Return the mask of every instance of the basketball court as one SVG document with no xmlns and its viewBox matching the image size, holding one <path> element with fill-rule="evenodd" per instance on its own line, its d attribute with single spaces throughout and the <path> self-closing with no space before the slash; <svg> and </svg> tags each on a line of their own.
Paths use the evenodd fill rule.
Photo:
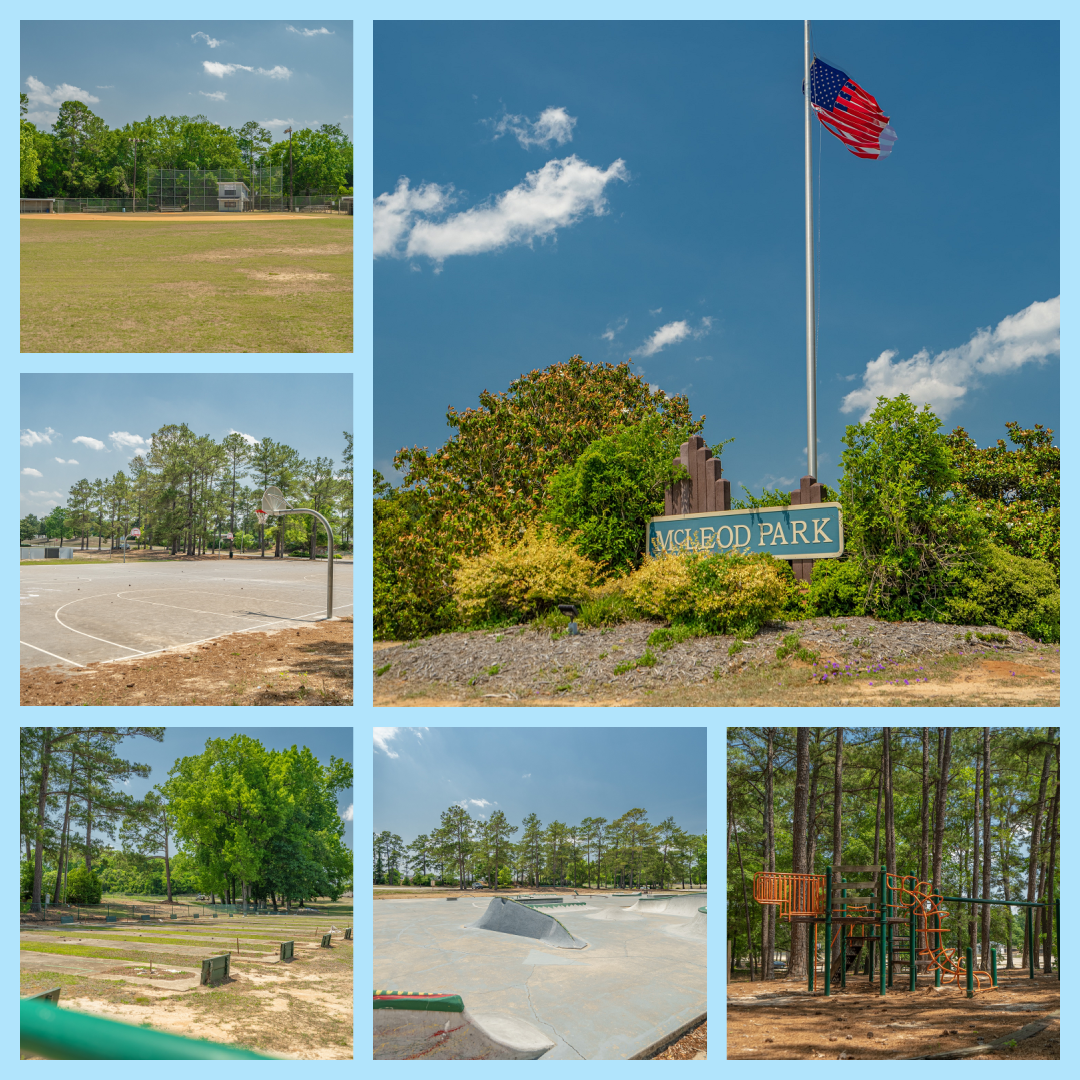
<svg viewBox="0 0 1080 1080">
<path fill-rule="evenodd" d="M 103 661 L 135 658 L 239 632 L 312 626 L 327 617 L 327 559 L 231 559 L 211 564 L 178 562 L 56 566 L 50 563 L 20 568 L 20 663 L 28 668 L 63 663 L 76 667 Z M 352 562 L 334 561 L 333 617 L 352 616 Z"/>
</svg>

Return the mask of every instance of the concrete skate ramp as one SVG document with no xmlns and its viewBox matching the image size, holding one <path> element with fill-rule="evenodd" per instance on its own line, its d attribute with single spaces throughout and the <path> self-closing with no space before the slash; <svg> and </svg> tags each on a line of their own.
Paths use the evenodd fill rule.
<svg viewBox="0 0 1080 1080">
<path fill-rule="evenodd" d="M 694 917 L 688 922 L 682 922 L 664 927 L 665 932 L 693 941 L 699 941 L 703 943 L 707 941 L 707 913 L 704 909 L 695 912 Z"/>
<path fill-rule="evenodd" d="M 593 920 L 606 921 L 635 922 L 641 922 L 645 921 L 644 916 L 619 907 L 608 907 L 594 914 L 585 915 L 585 918 Z"/>
<path fill-rule="evenodd" d="M 640 898 L 626 910 L 634 911 L 645 915 L 656 914 L 683 916 L 691 918 L 697 913 L 699 908 L 707 905 L 707 893 L 692 893 L 688 894 L 657 899 Z"/>
<path fill-rule="evenodd" d="M 476 922 L 467 925 L 472 928 L 483 929 L 538 940 L 552 947 L 577 949 L 584 948 L 587 943 L 574 937 L 552 916 L 505 898 L 496 897 L 491 900 L 485 912 Z"/>
<path fill-rule="evenodd" d="M 378 1060 L 516 1060 L 540 1058 L 556 1045 L 539 1030 L 525 1021 L 511 1016 L 473 1013 L 465 1007 L 460 996 L 442 995 L 436 1000 L 425 1001 L 414 996 L 395 997 L 391 994 L 378 994 L 374 1000 L 373 1027 L 373 1059 Z"/>
</svg>

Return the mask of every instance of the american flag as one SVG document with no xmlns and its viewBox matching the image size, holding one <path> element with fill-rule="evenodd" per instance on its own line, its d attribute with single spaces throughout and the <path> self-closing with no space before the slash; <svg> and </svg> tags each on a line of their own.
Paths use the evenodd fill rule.
<svg viewBox="0 0 1080 1080">
<path fill-rule="evenodd" d="M 841 140 L 855 156 L 873 159 L 883 159 L 890 154 L 897 137 L 874 97 L 868 94 L 844 72 L 815 58 L 810 71 L 811 105 L 823 125 Z"/>
</svg>

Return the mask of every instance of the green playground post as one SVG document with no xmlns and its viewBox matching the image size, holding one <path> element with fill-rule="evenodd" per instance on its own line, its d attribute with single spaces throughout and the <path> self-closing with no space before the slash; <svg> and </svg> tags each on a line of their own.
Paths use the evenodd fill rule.
<svg viewBox="0 0 1080 1080">
<path fill-rule="evenodd" d="M 991 948 L 990 952 L 992 985 L 996 988 L 998 984 L 997 975 L 997 962 L 996 949 Z"/>
<path fill-rule="evenodd" d="M 1027 937 L 1029 945 L 1028 951 L 1029 957 L 1029 979 L 1035 979 L 1034 964 L 1035 944 L 1033 932 L 1033 928 L 1032 907 L 1026 907 L 1026 923 Z"/>
<path fill-rule="evenodd" d="M 886 951 L 887 945 L 886 941 L 887 913 L 887 888 L 886 869 L 885 865 L 880 865 L 879 919 L 879 959 L 880 969 L 878 974 L 879 980 L 879 996 L 886 997 Z"/>
<path fill-rule="evenodd" d="M 965 948 L 966 974 L 966 996 L 972 999 L 974 995 L 973 960 L 973 949 L 969 946 Z"/>
<path fill-rule="evenodd" d="M 832 867 L 826 867 L 826 896 L 825 929 L 824 978 L 824 995 L 827 997 L 831 996 L 831 966 L 832 944 Z"/>
<path fill-rule="evenodd" d="M 917 987 L 916 948 L 916 915 L 914 902 L 912 902 L 909 917 L 909 989 L 914 992 Z M 914 888 L 915 882 L 912 878 L 912 887 Z"/>
</svg>

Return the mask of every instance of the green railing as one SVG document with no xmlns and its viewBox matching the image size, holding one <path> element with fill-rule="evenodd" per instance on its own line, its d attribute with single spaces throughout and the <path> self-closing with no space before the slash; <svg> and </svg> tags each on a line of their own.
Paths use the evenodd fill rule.
<svg viewBox="0 0 1080 1080">
<path fill-rule="evenodd" d="M 50 1059 L 65 1060 L 169 1060 L 248 1059 L 271 1060 L 270 1056 L 224 1045 L 172 1035 L 61 1008 L 51 1003 L 27 999 L 20 1003 L 20 1042 L 22 1051 Z"/>
</svg>

